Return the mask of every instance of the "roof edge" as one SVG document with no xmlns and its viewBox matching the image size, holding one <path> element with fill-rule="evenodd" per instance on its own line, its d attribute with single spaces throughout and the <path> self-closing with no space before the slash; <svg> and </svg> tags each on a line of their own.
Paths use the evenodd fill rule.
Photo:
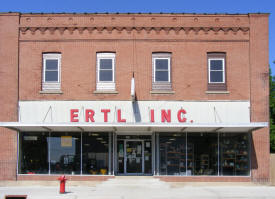
<svg viewBox="0 0 275 199">
<path fill-rule="evenodd" d="M 0 16 L 18 16 L 22 14 L 18 12 L 0 12 Z"/>
<path fill-rule="evenodd" d="M 105 16 L 114 15 L 118 16 L 119 15 L 123 15 L 146 16 L 175 16 L 179 15 L 184 16 L 240 16 L 259 15 L 270 15 L 270 13 L 260 13 L 262 12 L 254 13 L 189 13 L 181 12 L 183 13 L 175 12 L 176 13 L 172 12 L 171 13 L 165 12 L 154 13 L 148 12 L 149 13 L 135 12 L 128 12 L 124 13 L 116 12 L 91 12 L 93 13 L 85 12 L 78 12 L 80 13 L 72 12 L 54 12 L 50 13 L 36 12 L 0 12 L 0 15 L 14 15 L 33 16 L 44 16 L 51 15 L 49 16 L 55 15 L 59 15 L 63 16 L 70 15 L 85 15 L 83 16 L 92 15 L 99 15 L 99 16 L 103 15 Z"/>
</svg>

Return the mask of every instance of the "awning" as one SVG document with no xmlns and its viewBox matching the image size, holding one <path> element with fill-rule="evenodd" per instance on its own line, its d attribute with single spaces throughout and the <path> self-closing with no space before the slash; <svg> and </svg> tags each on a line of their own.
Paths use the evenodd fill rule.
<svg viewBox="0 0 275 199">
<path fill-rule="evenodd" d="M 66 131 L 75 132 L 229 132 L 247 132 L 255 130 L 269 126 L 267 122 L 257 122 L 241 124 L 233 124 L 221 123 L 205 124 L 183 123 L 175 123 L 177 124 L 169 123 L 103 123 L 99 124 L 91 123 L 33 123 L 11 122 L 0 122 L 0 127 L 4 127 L 10 129 L 18 131 L 37 132 L 55 131 L 60 132 Z"/>
</svg>

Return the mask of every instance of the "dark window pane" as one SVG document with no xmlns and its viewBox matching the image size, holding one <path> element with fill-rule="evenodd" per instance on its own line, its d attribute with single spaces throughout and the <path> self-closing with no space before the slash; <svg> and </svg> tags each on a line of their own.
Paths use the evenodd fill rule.
<svg viewBox="0 0 275 199">
<path fill-rule="evenodd" d="M 117 160 L 118 158 L 117 162 L 118 168 L 118 173 L 124 173 L 124 140 L 118 140 L 117 143 L 117 158 L 118 156 Z"/>
<path fill-rule="evenodd" d="M 221 60 L 210 60 L 210 70 L 223 70 L 223 61 Z"/>
<path fill-rule="evenodd" d="M 188 164 L 192 164 L 192 168 L 190 168 L 190 172 L 186 173 L 189 175 L 218 175 L 218 134 L 216 133 L 188 133 L 187 135 L 188 147 Z"/>
<path fill-rule="evenodd" d="M 160 133 L 159 136 L 159 155 L 160 159 L 159 164 L 160 174 L 163 175 L 186 175 L 186 172 L 191 173 L 193 169 L 194 164 L 193 159 L 194 159 L 193 154 L 194 153 L 190 151 L 190 156 L 188 152 L 188 158 L 190 159 L 187 164 L 187 170 L 186 167 L 186 136 L 184 133 L 180 134 L 162 133 Z"/>
<path fill-rule="evenodd" d="M 156 74 L 155 80 L 158 81 L 168 81 L 169 77 L 168 79 L 168 71 L 156 71 L 155 76 Z"/>
<path fill-rule="evenodd" d="M 19 154 L 19 173 L 22 174 L 48 174 L 49 170 L 48 157 L 48 147 L 49 133 L 40 132 L 36 133 L 32 132 L 32 133 L 21 132 L 20 135 L 20 142 L 19 147 L 20 145 Z"/>
<path fill-rule="evenodd" d="M 46 62 L 46 70 L 58 70 L 58 60 L 51 59 L 47 59 Z"/>
<path fill-rule="evenodd" d="M 112 69 L 112 59 L 100 59 L 100 69 Z"/>
<path fill-rule="evenodd" d="M 144 143 L 144 173 L 146 173 L 151 174 L 152 172 L 152 150 L 151 146 L 152 148 L 152 144 L 151 140 L 146 140 Z"/>
<path fill-rule="evenodd" d="M 81 142 L 81 138 L 79 133 L 51 133 L 50 142 L 50 157 L 51 173 L 54 174 L 80 174 L 80 160 Z"/>
<path fill-rule="evenodd" d="M 46 71 L 45 76 L 45 80 L 46 82 L 51 81 L 58 81 L 58 71 Z"/>
<path fill-rule="evenodd" d="M 143 157 L 142 153 L 142 141 L 135 141 L 131 140 L 127 141 L 126 142 L 126 150 L 125 152 L 126 154 L 125 159 L 126 157 L 125 163 L 126 161 L 126 172 L 129 173 L 142 173 L 142 161 Z M 139 150 L 140 148 L 141 150 Z"/>
<path fill-rule="evenodd" d="M 235 176 L 236 175 L 246 176 L 249 175 L 250 171 L 249 147 L 248 142 L 249 138 L 249 134 L 245 133 L 222 133 L 220 136 L 220 174 L 223 175 Z"/>
<path fill-rule="evenodd" d="M 147 140 L 151 139 L 151 136 L 145 135 L 117 135 L 117 139 L 137 139 L 141 140 L 146 139 Z"/>
<path fill-rule="evenodd" d="M 210 74 L 210 82 L 213 82 L 211 83 L 216 82 L 223 82 L 223 71 L 211 71 Z"/>
<path fill-rule="evenodd" d="M 82 135 L 83 142 L 83 150 L 82 148 L 83 154 L 82 153 L 83 163 L 83 167 L 82 171 L 85 175 L 89 174 L 94 175 L 107 175 L 108 173 L 108 166 L 109 158 L 108 154 L 109 148 L 108 142 L 109 144 L 109 138 L 108 133 L 86 133 Z"/>
<path fill-rule="evenodd" d="M 168 70 L 168 59 L 157 59 L 156 58 L 155 63 L 156 70 Z"/>
<path fill-rule="evenodd" d="M 100 70 L 99 79 L 99 81 L 113 81 L 112 72 L 112 70 Z"/>
</svg>

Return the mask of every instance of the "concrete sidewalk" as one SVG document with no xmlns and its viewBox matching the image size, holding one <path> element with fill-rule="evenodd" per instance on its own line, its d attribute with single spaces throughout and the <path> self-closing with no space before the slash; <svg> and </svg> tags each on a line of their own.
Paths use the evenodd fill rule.
<svg viewBox="0 0 275 199">
<path fill-rule="evenodd" d="M 99 183 L 89 186 L 85 185 L 79 186 L 67 186 L 66 188 L 67 194 L 59 194 L 59 186 L 43 186 L 39 185 L 29 186 L 14 186 L 0 187 L 0 199 L 5 198 L 5 195 L 27 195 L 27 199 L 102 199 L 175 199 L 246 199 L 244 198 L 251 199 L 275 199 L 275 187 L 271 186 L 256 186 L 258 185 L 248 186 L 241 185 L 239 186 L 229 185 L 225 186 L 224 184 L 218 186 L 214 184 L 205 185 L 193 183 L 190 185 L 182 183 L 168 183 L 160 181 L 157 179 L 148 179 L 144 180 L 142 179 L 138 180 L 134 179 L 114 179 Z"/>
</svg>

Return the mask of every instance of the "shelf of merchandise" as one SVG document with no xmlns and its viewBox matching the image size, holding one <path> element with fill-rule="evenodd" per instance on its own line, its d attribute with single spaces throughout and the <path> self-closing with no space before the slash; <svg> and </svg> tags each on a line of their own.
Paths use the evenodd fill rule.
<svg viewBox="0 0 275 199">
<path fill-rule="evenodd" d="M 186 174 L 186 159 L 185 144 L 183 144 L 177 148 L 173 147 L 170 147 L 166 145 L 162 144 L 161 147 L 165 148 L 165 156 L 166 166 L 161 168 L 164 172 L 165 169 L 166 173 L 168 173 L 169 169 L 175 171 L 175 173 L 181 174 Z M 187 154 L 188 159 L 187 162 L 187 171 L 188 169 L 192 170 L 192 173 L 194 170 L 194 162 L 193 147 L 191 147 L 192 151 Z"/>
<path fill-rule="evenodd" d="M 209 169 L 209 155 L 207 154 L 202 154 L 200 157 L 200 165 L 202 169 Z"/>
<path fill-rule="evenodd" d="M 238 141 L 231 140 L 229 139 L 225 144 L 224 142 L 222 147 L 223 149 L 221 156 L 221 160 L 222 172 L 225 170 L 229 170 L 230 169 L 233 175 L 240 175 L 245 174 L 246 171 L 248 171 L 249 160 L 248 155 L 248 145 L 242 140 L 243 141 L 236 140 Z"/>
</svg>

